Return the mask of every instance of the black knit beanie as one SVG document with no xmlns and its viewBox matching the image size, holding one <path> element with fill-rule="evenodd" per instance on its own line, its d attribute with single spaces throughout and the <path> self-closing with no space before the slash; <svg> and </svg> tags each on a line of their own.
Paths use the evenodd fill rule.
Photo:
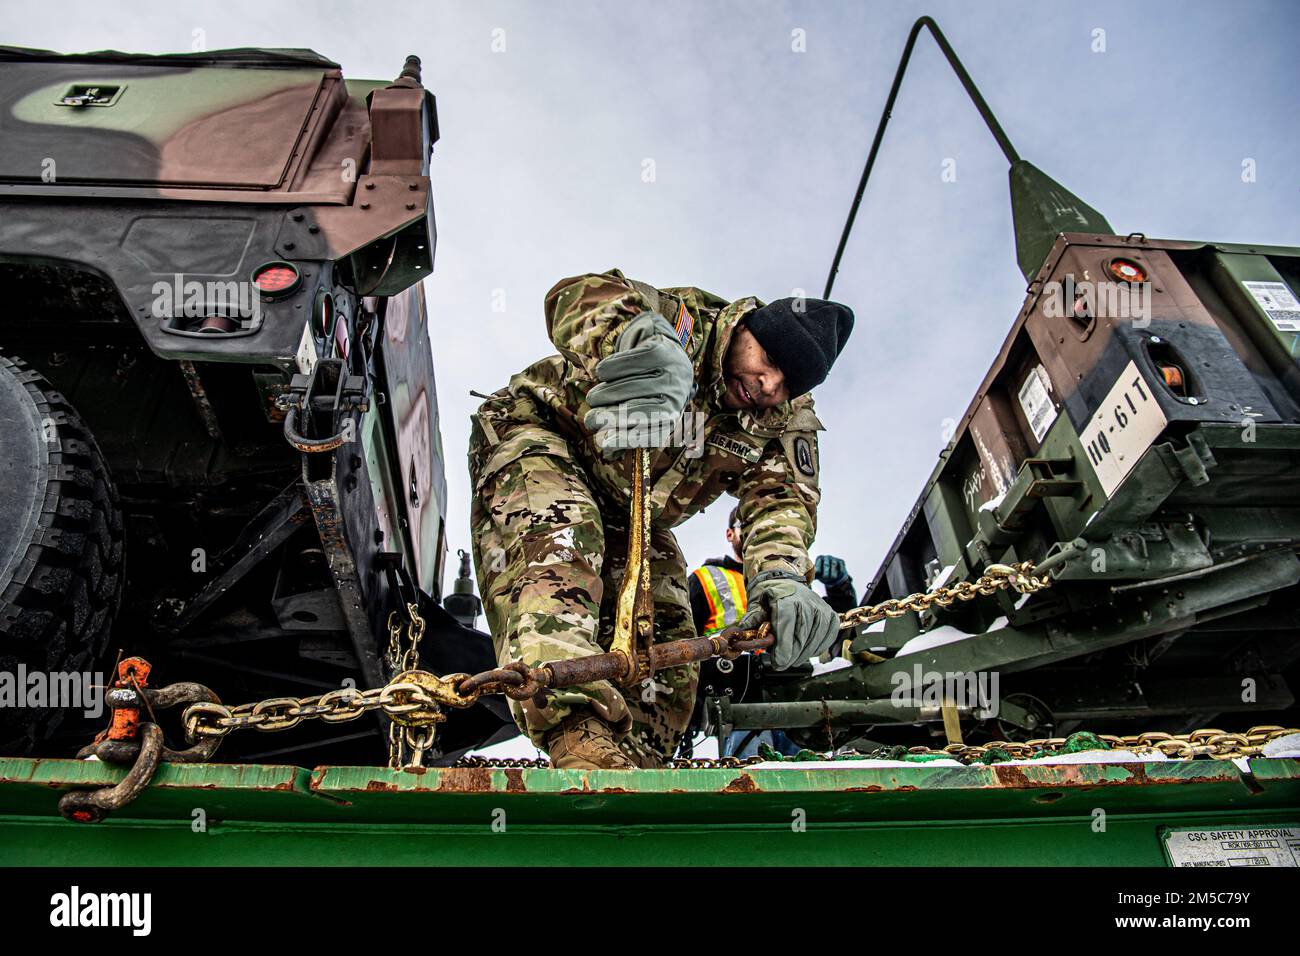
<svg viewBox="0 0 1300 956">
<path fill-rule="evenodd" d="M 845 305 L 828 300 L 783 298 L 753 311 L 744 317 L 744 322 L 771 359 L 782 371 L 791 398 L 805 394 L 824 381 L 850 335 L 854 322 L 854 312 Z"/>
</svg>

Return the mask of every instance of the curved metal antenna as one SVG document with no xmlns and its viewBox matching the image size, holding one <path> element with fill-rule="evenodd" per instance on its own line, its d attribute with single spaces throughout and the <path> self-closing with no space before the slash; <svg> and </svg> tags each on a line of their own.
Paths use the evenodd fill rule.
<svg viewBox="0 0 1300 956">
<path fill-rule="evenodd" d="M 835 255 L 826 283 L 823 298 L 829 298 L 849 236 L 869 178 L 882 142 L 911 54 L 922 27 L 928 28 L 1009 162 L 1013 164 L 1019 160 L 1019 156 L 982 96 L 935 21 L 930 16 L 923 16 L 916 21 L 911 29 L 880 119 Z"/>
</svg>

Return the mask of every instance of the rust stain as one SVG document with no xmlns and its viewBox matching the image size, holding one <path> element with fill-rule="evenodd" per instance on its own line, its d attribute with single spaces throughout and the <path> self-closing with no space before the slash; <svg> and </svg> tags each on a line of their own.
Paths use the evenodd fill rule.
<svg viewBox="0 0 1300 956">
<path fill-rule="evenodd" d="M 1052 765 L 1054 772 L 1050 779 L 1032 779 L 1024 773 L 1026 767 L 1014 766 L 990 765 L 998 785 L 1012 789 L 1028 789 L 1073 790 L 1084 792 L 1098 788 L 1146 786 L 1173 784 L 1193 784 L 1226 783 L 1223 778 L 1211 775 L 1202 775 L 1185 777 L 1175 776 L 1152 779 L 1148 777 L 1148 767 L 1144 762 L 1124 765 L 1128 775 L 1121 779 L 1106 779 L 1087 776 L 1089 768 L 1102 765 L 1081 764 L 1075 765 Z"/>
<path fill-rule="evenodd" d="M 483 793 L 493 791 L 492 772 L 489 768 L 448 768 L 441 772 L 437 792 Z"/>
<path fill-rule="evenodd" d="M 1020 766 L 1002 766 L 994 764 L 992 768 L 995 778 L 1000 786 L 1017 789 L 1027 789 L 1040 787 L 1044 784 L 1028 779 Z"/>
<path fill-rule="evenodd" d="M 588 777 L 585 772 L 582 778 L 582 787 L 572 787 L 558 792 L 565 795 L 594 794 L 627 794 L 640 792 L 636 790 L 620 787 L 610 787 L 592 788 Z"/>
<path fill-rule="evenodd" d="M 849 793 L 866 792 L 880 792 L 886 789 L 880 785 L 870 785 L 870 786 L 842 788 L 841 792 Z"/>
<path fill-rule="evenodd" d="M 760 789 L 749 775 L 743 773 L 729 783 L 722 789 L 721 793 L 748 793 L 761 792 Z"/>
<path fill-rule="evenodd" d="M 366 791 L 371 792 L 397 792 L 399 788 L 395 784 L 380 780 L 372 779 L 366 783 Z"/>
<path fill-rule="evenodd" d="M 511 793 L 526 792 L 527 789 L 523 781 L 523 770 L 515 768 L 508 768 L 505 770 L 506 778 L 506 790 Z"/>
<path fill-rule="evenodd" d="M 1074 789 L 1083 792 L 1099 785 L 1112 785 L 1127 786 L 1135 782 L 1131 779 L 1122 781 L 1111 781 L 1085 780 L 1082 768 L 1090 765 L 1057 765 L 1058 772 L 1047 780 L 1032 779 L 1024 772 L 1026 768 L 1021 766 L 1003 766 L 995 764 L 991 766 L 998 785 L 1011 789 L 1047 789 L 1058 790 L 1062 788 Z"/>
</svg>

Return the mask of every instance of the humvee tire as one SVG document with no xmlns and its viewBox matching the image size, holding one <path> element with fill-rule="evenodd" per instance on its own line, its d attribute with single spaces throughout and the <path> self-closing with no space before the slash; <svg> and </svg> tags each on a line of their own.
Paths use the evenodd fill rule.
<svg viewBox="0 0 1300 956">
<path fill-rule="evenodd" d="M 116 491 L 94 437 L 70 405 L 43 377 L 20 360 L 0 355 L 0 676 L 8 671 L 11 689 L 16 685 L 20 664 L 29 672 L 84 672 L 104 650 L 122 592 L 123 527 Z M 22 753 L 50 735 L 68 711 L 49 707 L 0 706 L 0 753 Z"/>
</svg>

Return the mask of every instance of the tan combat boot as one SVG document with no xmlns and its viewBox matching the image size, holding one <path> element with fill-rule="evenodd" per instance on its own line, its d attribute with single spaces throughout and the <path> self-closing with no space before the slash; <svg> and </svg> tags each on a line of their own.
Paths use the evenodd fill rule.
<svg viewBox="0 0 1300 956">
<path fill-rule="evenodd" d="M 610 726 L 590 711 L 582 711 L 570 715 L 546 737 L 545 745 L 553 767 L 557 769 L 635 769 L 635 764 L 619 749 Z"/>
<path fill-rule="evenodd" d="M 621 749 L 638 769 L 664 769 L 667 765 L 661 756 L 651 750 L 643 744 L 636 740 L 634 736 L 630 735 L 622 742 Z"/>
</svg>

